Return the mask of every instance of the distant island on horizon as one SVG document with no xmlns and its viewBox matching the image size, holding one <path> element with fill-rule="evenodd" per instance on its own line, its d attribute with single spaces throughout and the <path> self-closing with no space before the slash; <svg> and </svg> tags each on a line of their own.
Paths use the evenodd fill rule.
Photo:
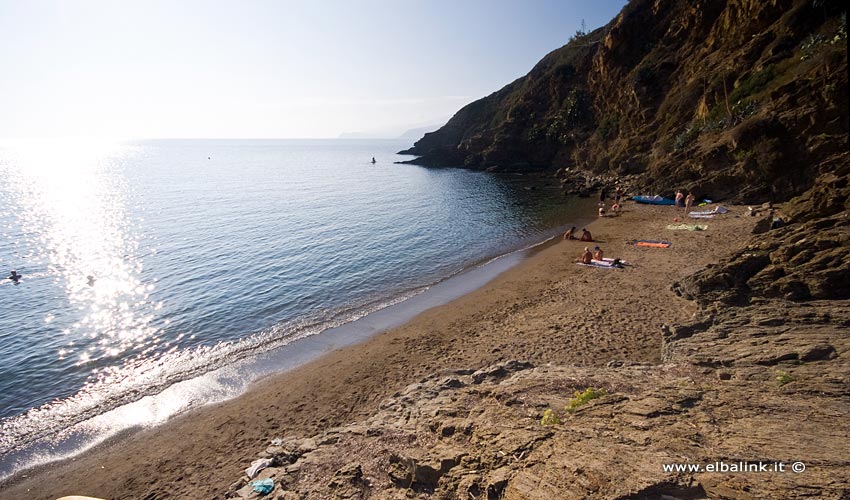
<svg viewBox="0 0 850 500">
<path fill-rule="evenodd" d="M 409 140 L 413 141 L 428 133 L 438 130 L 443 124 L 433 124 L 435 125 L 423 126 L 409 129 L 400 135 L 394 136 L 388 134 L 384 134 L 361 132 L 348 132 L 342 133 L 336 138 L 343 139 L 388 139 Z"/>
</svg>

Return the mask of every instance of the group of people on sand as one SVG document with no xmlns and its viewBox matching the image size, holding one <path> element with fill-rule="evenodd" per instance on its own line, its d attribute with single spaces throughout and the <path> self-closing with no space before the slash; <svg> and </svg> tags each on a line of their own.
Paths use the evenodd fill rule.
<svg viewBox="0 0 850 500">
<path fill-rule="evenodd" d="M 563 237 L 564 240 L 573 240 L 578 239 L 581 241 L 593 242 L 593 238 L 590 232 L 586 228 L 582 229 L 582 235 L 577 239 L 575 235 L 576 227 L 574 226 L 566 232 Z"/>
<path fill-rule="evenodd" d="M 599 246 L 595 246 L 592 253 L 589 247 L 585 247 L 584 250 L 578 259 L 578 262 L 585 264 L 592 264 L 593 260 L 604 261 L 604 255 L 603 251 Z"/>
<path fill-rule="evenodd" d="M 689 212 L 692 207 L 695 200 L 695 196 L 690 191 L 686 197 L 681 190 L 677 190 L 675 197 L 675 203 L 674 205 L 677 211 L 680 207 L 684 207 L 686 213 Z"/>
<path fill-rule="evenodd" d="M 614 216 L 619 215 L 621 208 L 621 203 L 623 195 L 622 187 L 618 184 L 615 188 L 613 203 L 610 208 L 610 215 Z M 605 188 L 600 190 L 600 194 L 598 206 L 598 217 L 604 217 L 609 214 L 606 211 L 606 193 Z"/>
<path fill-rule="evenodd" d="M 585 247 L 583 253 L 578 257 L 578 262 L 585 264 L 591 264 L 593 260 L 604 261 L 604 252 L 599 246 L 595 246 L 591 253 L 590 247 Z M 591 234 L 586 228 L 582 229 L 582 233 L 580 237 L 576 239 L 575 235 L 576 227 L 571 227 L 564 235 L 563 239 L 568 240 L 576 240 L 588 242 L 594 242 L 593 238 Z"/>
<path fill-rule="evenodd" d="M 604 252 L 599 246 L 595 246 L 591 252 L 590 247 L 584 247 L 584 250 L 576 261 L 583 264 L 591 264 L 595 261 L 604 262 Z M 593 242 L 594 240 L 590 232 L 586 228 L 582 229 L 581 237 L 577 237 L 576 232 L 576 227 L 574 226 L 563 234 L 563 240 L 576 240 L 587 242 Z M 621 186 L 618 183 L 615 188 L 613 203 L 611 207 L 612 216 L 620 214 L 621 204 L 624 193 Z M 606 191 L 604 187 L 600 192 L 599 199 L 599 210 L 598 212 L 600 217 L 606 216 Z"/>
</svg>

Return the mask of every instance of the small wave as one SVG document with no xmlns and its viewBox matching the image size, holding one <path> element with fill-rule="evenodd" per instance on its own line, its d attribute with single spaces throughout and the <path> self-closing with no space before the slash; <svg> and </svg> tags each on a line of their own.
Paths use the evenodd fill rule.
<svg viewBox="0 0 850 500">
<path fill-rule="evenodd" d="M 82 428 L 104 428 L 93 421 L 110 412 L 130 406 L 148 396 L 160 394 L 177 384 L 238 363 L 251 357 L 283 347 L 293 342 L 357 320 L 375 312 L 405 301 L 427 290 L 429 286 L 422 286 L 399 294 L 389 299 L 374 299 L 356 307 L 322 311 L 296 321 L 278 324 L 238 341 L 220 343 L 210 347 L 200 347 L 180 352 L 167 353 L 152 359 L 138 360 L 115 370 L 86 385 L 72 397 L 51 402 L 17 416 L 5 419 L 0 425 L 0 479 L 24 468 L 78 453 L 109 437 L 101 432 L 97 434 L 76 429 L 81 423 L 90 422 Z M 207 387 L 205 391 L 195 392 L 196 400 L 185 400 L 171 411 L 159 412 L 154 422 L 143 419 L 134 422 L 131 416 L 124 415 L 118 418 L 126 423 L 118 428 L 111 424 L 113 434 L 134 426 L 156 423 L 192 408 L 237 395 L 252 380 L 241 380 L 237 386 L 222 390 Z M 42 451 L 39 443 L 53 443 L 48 448 L 67 448 L 55 444 L 75 440 L 74 450 L 59 454 Z"/>
</svg>

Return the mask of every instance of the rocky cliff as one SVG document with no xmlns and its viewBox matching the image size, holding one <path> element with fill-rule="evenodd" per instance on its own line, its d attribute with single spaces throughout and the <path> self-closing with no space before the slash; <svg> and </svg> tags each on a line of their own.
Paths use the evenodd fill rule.
<svg viewBox="0 0 850 500">
<path fill-rule="evenodd" d="M 694 190 L 696 195 L 749 203 L 786 200 L 811 188 L 819 177 L 847 164 L 848 112 L 846 17 L 839 2 L 827 0 L 697 0 L 634 0 L 608 25 L 588 34 L 577 34 L 569 43 L 544 57 L 528 74 L 491 95 L 463 107 L 444 127 L 423 137 L 404 153 L 418 156 L 411 163 L 436 166 L 461 166 L 477 169 L 524 171 L 542 169 L 556 171 L 568 191 L 583 189 L 587 178 L 615 178 L 646 193 L 668 193 L 675 189 Z"/>
</svg>

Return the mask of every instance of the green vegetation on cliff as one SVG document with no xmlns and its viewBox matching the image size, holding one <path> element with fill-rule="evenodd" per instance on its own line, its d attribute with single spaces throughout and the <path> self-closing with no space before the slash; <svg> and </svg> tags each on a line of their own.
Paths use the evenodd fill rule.
<svg viewBox="0 0 850 500">
<path fill-rule="evenodd" d="M 787 199 L 811 188 L 818 176 L 847 161 L 848 107 L 846 16 L 837 2 L 822 0 L 722 1 L 634 0 L 608 25 L 587 34 L 577 33 L 568 44 L 546 55 L 528 74 L 487 97 L 463 107 L 444 127 L 423 137 L 407 153 L 419 156 L 411 162 L 427 165 L 518 171 L 547 169 L 571 176 L 577 172 L 614 177 L 652 193 L 689 188 L 701 195 L 744 202 Z"/>
</svg>

